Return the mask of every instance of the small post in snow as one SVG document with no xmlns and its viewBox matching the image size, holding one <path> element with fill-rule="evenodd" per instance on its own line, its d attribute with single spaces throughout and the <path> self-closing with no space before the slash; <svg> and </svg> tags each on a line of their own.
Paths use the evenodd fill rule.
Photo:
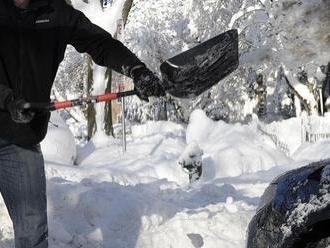
<svg viewBox="0 0 330 248">
<path fill-rule="evenodd" d="M 124 154 L 126 151 L 126 130 L 125 113 L 125 98 L 120 99 L 122 100 L 122 148 Z"/>
<path fill-rule="evenodd" d="M 324 106 L 323 103 L 324 105 L 323 100 L 323 95 L 322 88 L 319 88 L 320 105 L 321 115 L 322 116 L 324 116 Z"/>
<path fill-rule="evenodd" d="M 122 147 L 123 153 L 125 153 L 127 149 L 126 144 L 126 131 L 125 112 L 126 109 L 125 102 L 124 96 L 121 100 L 122 106 Z M 120 41 L 124 34 L 124 23 L 123 19 L 120 19 L 116 21 L 118 22 L 117 23 L 116 38 Z M 121 82 L 121 85 L 119 86 L 120 90 L 118 91 L 124 91 L 125 87 L 124 82 Z"/>
</svg>

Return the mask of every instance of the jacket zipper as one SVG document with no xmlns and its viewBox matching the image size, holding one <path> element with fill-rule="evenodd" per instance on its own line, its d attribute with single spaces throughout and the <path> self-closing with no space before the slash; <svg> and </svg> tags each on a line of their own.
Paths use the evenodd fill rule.
<svg viewBox="0 0 330 248">
<path fill-rule="evenodd" d="M 19 75 L 17 85 L 17 91 L 18 97 L 23 97 L 22 90 L 23 92 L 23 87 L 22 83 L 23 73 L 22 63 L 23 57 L 22 40 L 22 32 L 21 27 L 20 25 L 18 29 L 19 35 L 19 59 L 18 63 L 19 69 Z"/>
<path fill-rule="evenodd" d="M 15 9 L 16 15 L 16 22 L 18 41 L 18 60 L 17 64 L 18 68 L 17 67 L 18 76 L 16 80 L 16 88 L 14 93 L 16 98 L 18 97 L 22 97 L 22 73 L 23 75 L 22 64 L 23 53 L 22 44 L 22 26 L 21 28 L 22 22 L 22 16 L 20 12 Z"/>
<path fill-rule="evenodd" d="M 29 15 L 31 15 L 31 10 L 25 10 L 22 12 L 18 13 L 19 15 L 18 31 L 19 35 L 19 60 L 18 64 L 19 68 L 19 76 L 17 84 L 17 92 L 19 97 L 24 97 L 23 91 L 24 89 L 24 83 L 23 85 L 24 77 L 24 67 L 23 69 L 24 61 L 23 36 L 22 25 L 30 25 Z"/>
</svg>

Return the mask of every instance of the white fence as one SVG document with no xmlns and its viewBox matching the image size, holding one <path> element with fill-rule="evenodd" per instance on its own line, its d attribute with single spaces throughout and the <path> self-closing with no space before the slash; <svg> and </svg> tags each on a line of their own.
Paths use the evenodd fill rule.
<svg viewBox="0 0 330 248">
<path fill-rule="evenodd" d="M 324 117 L 306 116 L 302 118 L 301 119 L 302 140 L 302 142 L 313 143 L 315 143 L 322 140 L 330 139 L 330 120 L 329 116 Z"/>
<path fill-rule="evenodd" d="M 307 131 L 306 132 L 306 142 L 311 143 L 316 143 L 318 141 L 329 139 L 330 139 L 330 133 L 311 133 Z"/>
<path fill-rule="evenodd" d="M 262 124 L 258 125 L 258 129 L 265 135 L 271 138 L 271 139 L 277 147 L 287 155 L 291 155 L 301 144 L 306 143 L 315 143 L 319 141 L 330 139 L 330 116 L 323 117 L 315 116 L 302 116 L 304 117 L 267 124 Z M 283 128 L 287 129 L 290 128 L 295 130 L 287 130 L 286 132 L 283 132 Z M 292 134 L 288 135 L 288 134 L 292 131 Z M 289 125 L 288 122 L 292 122 Z"/>
<path fill-rule="evenodd" d="M 272 142 L 273 141 L 277 148 L 278 148 L 288 156 L 291 154 L 290 151 L 288 144 L 287 144 L 283 141 L 281 141 L 279 137 L 275 133 L 271 133 L 265 130 L 259 125 L 258 124 L 258 129 L 265 135 L 271 138 Z"/>
</svg>

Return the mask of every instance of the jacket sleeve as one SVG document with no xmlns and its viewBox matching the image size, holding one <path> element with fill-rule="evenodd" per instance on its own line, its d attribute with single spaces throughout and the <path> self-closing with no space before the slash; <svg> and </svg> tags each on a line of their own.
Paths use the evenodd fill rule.
<svg viewBox="0 0 330 248">
<path fill-rule="evenodd" d="M 79 53 L 87 52 L 92 57 L 93 61 L 99 65 L 109 67 L 118 72 L 127 76 L 130 76 L 131 69 L 139 65 L 144 65 L 130 50 L 119 41 L 115 39 L 106 31 L 93 23 L 81 12 L 75 9 L 70 6 L 71 10 L 69 44 L 73 45 Z"/>
<path fill-rule="evenodd" d="M 1 81 L 0 83 L 0 109 L 3 110 L 6 108 L 6 104 L 10 96 L 11 97 L 12 95 L 12 91 L 8 86 L 1 84 Z"/>
<path fill-rule="evenodd" d="M 6 74 L 4 68 L 3 62 L 0 56 L 0 110 L 4 110 L 6 108 L 6 104 L 9 99 L 13 94 L 13 90 L 5 83 L 6 81 Z"/>
</svg>

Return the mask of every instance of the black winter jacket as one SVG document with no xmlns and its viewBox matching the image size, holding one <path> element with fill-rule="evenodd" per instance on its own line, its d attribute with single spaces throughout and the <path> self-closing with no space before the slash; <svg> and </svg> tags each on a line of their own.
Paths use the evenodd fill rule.
<svg viewBox="0 0 330 248">
<path fill-rule="evenodd" d="M 49 102 L 52 85 L 59 65 L 63 58 L 67 44 L 71 44 L 80 52 L 87 52 L 97 64 L 109 67 L 123 74 L 142 62 L 120 42 L 112 38 L 110 34 L 90 22 L 83 13 L 71 7 L 63 0 L 32 0 L 28 9 L 24 10 L 15 7 L 12 0 L 0 0 L 0 137 L 14 144 L 25 146 L 37 144 L 44 138 L 48 127 L 49 114 L 38 114 L 30 124 L 18 124 L 12 121 L 10 115 L 5 109 L 5 102 L 12 93 L 16 97 L 22 97 L 29 102 Z"/>
</svg>

